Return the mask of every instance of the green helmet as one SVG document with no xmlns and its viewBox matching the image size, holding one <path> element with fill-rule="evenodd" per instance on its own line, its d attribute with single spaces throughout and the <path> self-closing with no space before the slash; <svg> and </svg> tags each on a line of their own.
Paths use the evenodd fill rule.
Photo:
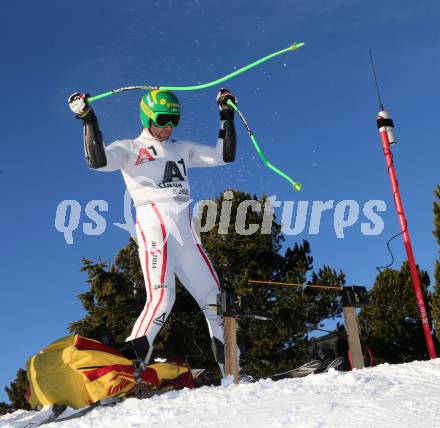
<svg viewBox="0 0 440 428">
<path fill-rule="evenodd" d="M 140 104 L 140 119 L 144 127 L 145 128 L 149 128 L 151 124 L 151 119 L 159 127 L 168 126 L 163 124 L 157 123 L 157 118 L 159 114 L 170 115 L 176 119 L 169 123 L 173 127 L 177 126 L 180 115 L 180 104 L 178 99 L 172 92 L 165 90 L 158 90 L 152 90 L 147 92 L 142 98 Z"/>
</svg>

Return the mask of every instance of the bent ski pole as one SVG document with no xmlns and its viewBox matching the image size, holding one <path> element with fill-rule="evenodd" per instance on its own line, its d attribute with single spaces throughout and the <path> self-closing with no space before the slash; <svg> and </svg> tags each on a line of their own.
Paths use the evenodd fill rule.
<svg viewBox="0 0 440 428">
<path fill-rule="evenodd" d="M 255 137 L 246 120 L 244 116 L 235 104 L 229 99 L 226 103 L 230 106 L 238 113 L 243 123 L 254 146 L 257 152 L 267 167 L 282 177 L 286 180 L 292 185 L 294 190 L 299 191 L 302 189 L 302 185 L 300 183 L 296 182 L 288 175 L 273 165 L 265 156 L 257 142 Z"/>
<path fill-rule="evenodd" d="M 204 84 L 189 86 L 152 86 L 148 85 L 134 86 L 130 86 L 116 89 L 94 96 L 88 98 L 86 102 L 90 103 L 103 98 L 129 90 L 152 90 L 157 89 L 177 91 L 190 91 L 203 89 L 214 86 L 224 82 L 258 65 L 271 59 L 276 56 L 280 55 L 289 51 L 294 51 L 305 45 L 301 42 L 295 42 L 287 48 L 277 51 L 251 63 L 225 76 L 210 82 Z"/>
</svg>

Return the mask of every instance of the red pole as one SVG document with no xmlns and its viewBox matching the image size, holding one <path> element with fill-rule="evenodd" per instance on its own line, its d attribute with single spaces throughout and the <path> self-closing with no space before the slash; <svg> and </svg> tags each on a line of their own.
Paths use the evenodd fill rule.
<svg viewBox="0 0 440 428">
<path fill-rule="evenodd" d="M 394 196 L 395 203 L 409 264 L 412 279 L 414 287 L 420 316 L 425 336 L 426 343 L 430 359 L 436 358 L 436 353 L 432 338 L 429 321 L 423 296 L 422 294 L 420 281 L 417 270 L 409 235 L 407 223 L 404 212 L 393 162 L 393 157 L 390 146 L 396 142 L 394 136 L 393 130 L 394 126 L 387 111 L 381 110 L 378 116 L 377 121 L 382 143 Z"/>
</svg>

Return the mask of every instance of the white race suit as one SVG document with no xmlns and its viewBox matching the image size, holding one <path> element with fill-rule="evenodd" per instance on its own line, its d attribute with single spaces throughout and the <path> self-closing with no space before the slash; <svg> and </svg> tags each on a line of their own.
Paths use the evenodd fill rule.
<svg viewBox="0 0 440 428">
<path fill-rule="evenodd" d="M 112 171 L 120 169 L 136 209 L 136 231 L 139 248 L 139 254 L 145 282 L 147 299 L 145 306 L 135 323 L 127 341 L 146 335 L 151 348 L 155 337 L 171 312 L 175 299 L 175 274 L 196 300 L 207 320 L 211 337 L 216 342 L 224 343 L 222 318 L 216 314 L 216 297 L 220 288 L 218 276 L 199 240 L 195 238 L 195 234 L 191 221 L 191 213 L 189 205 L 190 189 L 187 173 L 189 168 L 224 165 L 223 156 L 223 140 L 219 138 L 216 147 L 201 145 L 188 141 L 160 141 L 154 138 L 146 128 L 141 135 L 133 140 L 116 141 L 105 148 L 107 159 L 107 166 L 97 170 L 102 171 Z"/>
</svg>

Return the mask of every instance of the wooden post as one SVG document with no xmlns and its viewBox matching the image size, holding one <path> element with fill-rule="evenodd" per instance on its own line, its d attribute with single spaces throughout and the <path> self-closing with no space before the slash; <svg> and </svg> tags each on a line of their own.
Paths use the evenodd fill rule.
<svg viewBox="0 0 440 428">
<path fill-rule="evenodd" d="M 237 326 L 235 317 L 231 316 L 224 316 L 224 336 L 225 368 L 226 375 L 233 375 L 235 384 L 238 384 L 238 375 L 237 352 L 237 345 L 236 332 Z"/>
<path fill-rule="evenodd" d="M 364 368 L 364 361 L 361 346 L 359 334 L 359 330 L 354 306 L 344 306 L 343 309 L 345 324 L 348 340 L 350 355 L 353 368 L 360 369 Z"/>
</svg>

